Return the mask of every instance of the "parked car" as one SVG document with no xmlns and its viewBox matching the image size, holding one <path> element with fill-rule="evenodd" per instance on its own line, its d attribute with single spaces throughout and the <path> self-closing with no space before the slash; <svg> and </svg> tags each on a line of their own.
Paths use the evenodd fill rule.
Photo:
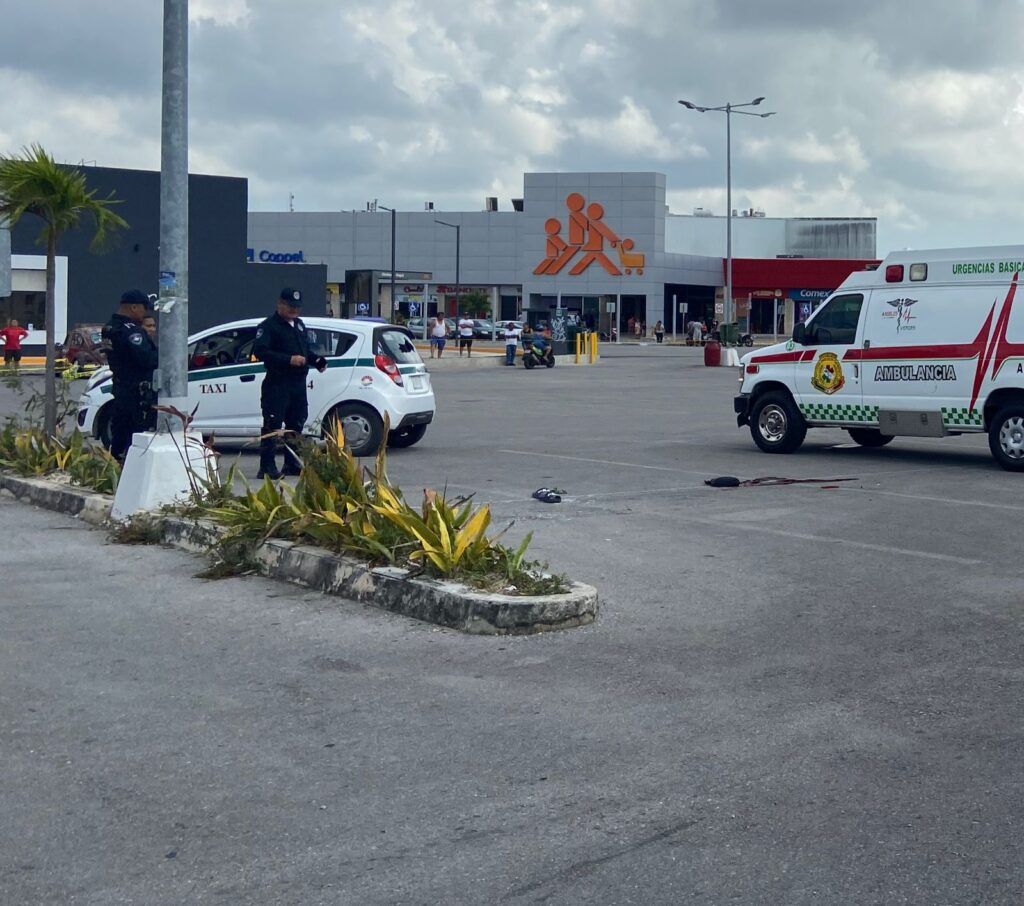
<svg viewBox="0 0 1024 906">
<path fill-rule="evenodd" d="M 303 319 L 316 354 L 328 357 L 328 368 L 323 374 L 311 370 L 307 379 L 310 414 L 303 433 L 319 436 L 326 421 L 340 419 L 353 452 L 359 456 L 372 455 L 381 444 L 386 414 L 390 421 L 389 447 L 409 447 L 421 440 L 436 411 L 430 378 L 407 329 L 392 325 L 342 319 L 312 318 Z M 189 341 L 189 410 L 196 408 L 193 426 L 205 434 L 233 437 L 259 437 L 262 425 L 260 393 L 265 366 L 252 358 L 252 348 L 261 319 L 248 319 L 211 328 L 192 336 Z M 110 370 L 105 368 L 92 376 L 79 403 L 78 424 L 82 431 L 109 443 L 112 391 Z"/>
<path fill-rule="evenodd" d="M 82 368 L 106 366 L 106 354 L 101 333 L 103 325 L 93 324 L 83 324 L 72 328 L 68 333 L 61 347 L 62 356 L 66 359 L 68 366 L 76 366 Z"/>
<path fill-rule="evenodd" d="M 482 319 L 473 319 L 474 327 L 474 338 L 483 339 L 492 339 L 493 324 L 490 320 Z"/>
</svg>

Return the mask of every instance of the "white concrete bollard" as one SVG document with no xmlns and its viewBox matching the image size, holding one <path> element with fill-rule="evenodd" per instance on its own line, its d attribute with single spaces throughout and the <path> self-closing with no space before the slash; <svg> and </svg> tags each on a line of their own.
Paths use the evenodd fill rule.
<svg viewBox="0 0 1024 906">
<path fill-rule="evenodd" d="M 205 447 L 201 433 L 192 431 L 187 435 L 181 430 L 170 433 L 143 432 L 134 434 L 125 461 L 111 513 L 113 519 L 123 521 L 136 513 L 187 499 L 191 490 L 190 471 L 205 480 L 210 473 L 217 468 L 216 455 Z"/>
</svg>

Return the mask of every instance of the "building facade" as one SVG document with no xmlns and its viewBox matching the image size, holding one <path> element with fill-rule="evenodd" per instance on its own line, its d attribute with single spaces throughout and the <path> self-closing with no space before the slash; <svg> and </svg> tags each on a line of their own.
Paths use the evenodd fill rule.
<svg viewBox="0 0 1024 906">
<path fill-rule="evenodd" d="M 666 205 L 666 176 L 656 173 L 525 173 L 523 197 L 512 211 L 448 212 L 251 212 L 248 219 L 249 259 L 255 262 L 324 263 L 334 314 L 410 315 L 441 310 L 454 315 L 459 296 L 480 291 L 488 297 L 490 310 L 503 320 L 523 315 L 532 321 L 550 320 L 559 309 L 600 330 L 623 329 L 631 319 L 671 326 L 693 318 L 712 319 L 721 309 L 724 282 L 725 217 L 670 215 Z M 810 258 L 834 259 L 847 273 L 875 255 L 875 219 L 769 218 L 739 215 L 733 219 L 734 255 L 783 261 Z M 743 291 L 734 292 L 742 322 L 752 310 Z M 352 273 L 372 273 L 371 280 L 353 281 Z M 390 270 L 393 256 L 396 274 L 392 300 Z"/>
<path fill-rule="evenodd" d="M 300 289 L 314 304 L 316 311 L 322 313 L 326 288 L 326 267 L 285 264 L 249 264 L 246 257 L 247 180 L 241 178 L 189 175 L 189 328 L 193 331 L 235 319 L 269 313 L 284 284 Z M 136 288 L 148 293 L 157 293 L 159 272 L 159 172 L 81 166 L 88 185 L 102 198 L 111 193 L 119 200 L 116 212 L 128 222 L 128 228 L 112 234 L 107 248 L 97 253 L 90 248 L 92 233 L 87 225 L 64 234 L 58 242 L 58 281 L 55 333 L 60 342 L 68 328 L 78 324 L 99 324 L 107 321 L 125 289 Z M 10 231 L 14 267 L 9 292 L 0 292 L 0 324 L 12 317 L 31 327 L 25 350 L 37 355 L 45 341 L 45 259 L 38 238 L 43 222 L 27 214 Z"/>
</svg>

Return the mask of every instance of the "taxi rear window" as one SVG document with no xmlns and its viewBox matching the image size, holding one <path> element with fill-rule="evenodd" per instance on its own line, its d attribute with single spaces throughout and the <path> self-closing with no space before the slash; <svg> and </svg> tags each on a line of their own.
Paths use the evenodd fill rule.
<svg viewBox="0 0 1024 906">
<path fill-rule="evenodd" d="M 376 335 L 377 351 L 390 356 L 399 364 L 418 364 L 422 361 L 409 335 L 403 331 L 395 329 L 381 329 Z"/>
</svg>

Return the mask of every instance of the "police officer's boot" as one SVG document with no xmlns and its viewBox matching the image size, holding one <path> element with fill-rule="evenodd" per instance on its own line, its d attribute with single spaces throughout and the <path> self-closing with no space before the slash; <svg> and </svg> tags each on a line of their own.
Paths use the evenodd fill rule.
<svg viewBox="0 0 1024 906">
<path fill-rule="evenodd" d="M 280 478 L 281 474 L 276 465 L 276 437 L 265 437 L 261 440 L 260 449 L 260 465 L 257 475 L 257 479 L 262 479 L 266 477 L 276 480 Z"/>
</svg>

